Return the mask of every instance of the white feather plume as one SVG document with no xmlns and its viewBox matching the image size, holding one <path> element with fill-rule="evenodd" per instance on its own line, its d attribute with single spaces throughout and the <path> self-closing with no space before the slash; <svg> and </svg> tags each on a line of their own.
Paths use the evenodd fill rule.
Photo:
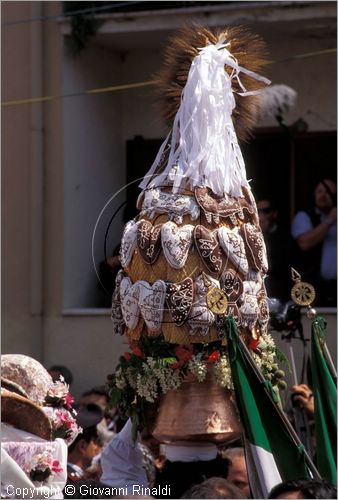
<svg viewBox="0 0 338 500">
<path fill-rule="evenodd" d="M 277 84 L 264 88 L 261 92 L 261 106 L 260 113 L 261 117 L 273 116 L 274 117 L 288 111 L 295 105 L 297 97 L 297 92 L 289 86 L 282 84 Z"/>
</svg>

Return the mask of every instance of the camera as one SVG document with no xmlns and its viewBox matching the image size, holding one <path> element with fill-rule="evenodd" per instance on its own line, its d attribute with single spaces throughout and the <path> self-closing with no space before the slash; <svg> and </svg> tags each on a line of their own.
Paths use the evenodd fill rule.
<svg viewBox="0 0 338 500">
<path fill-rule="evenodd" d="M 268 304 L 270 316 L 270 320 L 269 323 L 271 328 L 276 331 L 283 331 L 290 332 L 299 329 L 299 325 L 301 324 L 301 307 L 290 301 L 283 303 L 277 298 L 268 298 Z"/>
</svg>

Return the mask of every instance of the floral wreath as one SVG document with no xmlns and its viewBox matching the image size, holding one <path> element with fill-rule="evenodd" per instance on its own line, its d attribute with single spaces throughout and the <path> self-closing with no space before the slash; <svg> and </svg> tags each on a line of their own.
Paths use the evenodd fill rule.
<svg viewBox="0 0 338 500">
<path fill-rule="evenodd" d="M 64 377 L 60 375 L 60 379 L 53 384 L 48 390 L 44 403 L 44 408 L 51 420 L 53 432 L 53 439 L 60 438 L 65 439 L 69 445 L 77 436 L 83 430 L 78 425 L 75 418 L 77 413 L 73 407 L 74 399 L 69 391 L 69 385 L 65 383 Z"/>
<path fill-rule="evenodd" d="M 108 382 L 110 397 L 110 405 L 117 408 L 122 417 L 126 418 L 131 417 L 133 424 L 133 435 L 145 425 L 145 406 L 149 403 L 155 403 L 161 395 L 171 390 L 177 390 L 181 385 L 184 378 L 190 374 L 194 375 L 199 382 L 203 382 L 211 370 L 215 380 L 220 386 L 230 390 L 233 389 L 230 365 L 227 348 L 221 341 L 217 342 L 198 344 L 168 344 L 162 336 L 154 338 L 142 338 L 138 341 L 133 340 L 129 342 L 130 349 L 121 356 L 115 373 L 108 376 Z M 286 357 L 277 348 L 271 334 L 263 333 L 257 340 L 251 339 L 249 346 L 253 359 L 265 378 L 270 381 L 277 395 L 279 394 L 278 389 L 286 389 L 286 382 L 282 380 L 285 375 L 284 371 L 278 368 L 275 358 L 282 362 L 287 362 Z"/>
<path fill-rule="evenodd" d="M 47 449 L 43 452 L 34 455 L 29 463 L 25 468 L 25 471 L 32 481 L 41 483 L 46 482 L 51 476 L 63 471 L 59 461 L 53 458 L 52 451 L 51 449 Z"/>
</svg>

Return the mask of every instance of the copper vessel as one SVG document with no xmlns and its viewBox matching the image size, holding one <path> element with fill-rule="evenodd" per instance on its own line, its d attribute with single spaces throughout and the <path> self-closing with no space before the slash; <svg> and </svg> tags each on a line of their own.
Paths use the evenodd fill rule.
<svg viewBox="0 0 338 500">
<path fill-rule="evenodd" d="M 216 443 L 223 443 L 236 439 L 241 433 L 240 421 L 232 392 L 220 386 L 214 379 L 212 374 L 208 373 L 206 380 L 199 383 L 193 375 L 187 376 L 178 390 L 170 391 L 164 395 L 160 403 L 158 413 L 153 432 L 153 436 L 162 442 L 187 441 L 200 441 Z"/>
</svg>

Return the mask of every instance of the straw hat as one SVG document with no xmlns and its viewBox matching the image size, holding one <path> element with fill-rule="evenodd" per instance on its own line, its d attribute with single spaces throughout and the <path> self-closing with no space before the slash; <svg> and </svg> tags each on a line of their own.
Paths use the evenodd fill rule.
<svg viewBox="0 0 338 500">
<path fill-rule="evenodd" d="M 28 356 L 20 354 L 6 354 L 1 356 L 1 374 L 2 386 L 11 391 L 19 394 L 38 404 L 43 405 L 47 391 L 53 386 L 53 381 L 47 370 L 36 360 Z"/>
<path fill-rule="evenodd" d="M 36 360 L 28 356 L 17 354 L 1 355 L 1 420 L 17 428 L 38 436 L 47 440 L 52 440 L 52 426 L 50 420 L 42 408 L 48 389 L 53 386 L 53 381 L 45 368 Z"/>
<path fill-rule="evenodd" d="M 1 421 L 11 425 L 16 428 L 28 432 L 48 441 L 52 440 L 52 428 L 51 423 L 48 417 L 44 412 L 43 409 L 25 397 L 2 388 L 1 391 Z"/>
</svg>

